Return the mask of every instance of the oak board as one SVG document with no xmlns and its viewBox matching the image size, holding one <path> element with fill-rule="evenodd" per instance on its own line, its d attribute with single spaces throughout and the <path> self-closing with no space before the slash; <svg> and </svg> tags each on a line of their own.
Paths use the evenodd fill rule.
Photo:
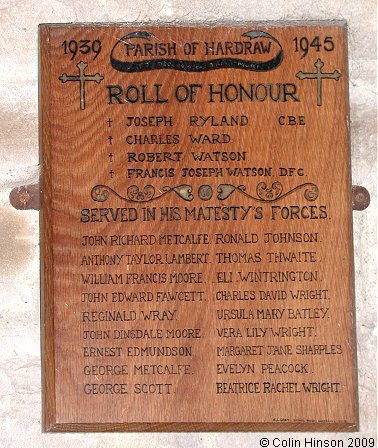
<svg viewBox="0 0 378 448">
<path fill-rule="evenodd" d="M 45 24 L 40 26 L 40 121 L 42 208 L 41 215 L 43 391 L 43 427 L 45 431 L 348 431 L 358 430 L 354 304 L 346 24 L 345 23 L 252 23 L 235 26 L 157 26 L 118 24 Z"/>
</svg>

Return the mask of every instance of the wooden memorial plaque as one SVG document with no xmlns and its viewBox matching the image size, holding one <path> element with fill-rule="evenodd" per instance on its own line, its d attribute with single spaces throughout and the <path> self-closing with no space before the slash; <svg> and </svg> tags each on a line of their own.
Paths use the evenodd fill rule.
<svg viewBox="0 0 378 448">
<path fill-rule="evenodd" d="M 354 318 L 350 156 L 348 130 L 348 86 L 346 24 L 344 23 L 249 24 L 235 27 L 166 27 L 113 24 L 40 25 L 41 158 L 43 195 L 42 208 L 44 425 L 45 431 L 231 431 L 246 430 L 353 431 L 358 425 Z"/>
</svg>

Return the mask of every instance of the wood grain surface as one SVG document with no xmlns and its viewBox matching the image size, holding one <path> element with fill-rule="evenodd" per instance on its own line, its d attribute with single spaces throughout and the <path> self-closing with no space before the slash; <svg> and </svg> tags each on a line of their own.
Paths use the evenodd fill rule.
<svg viewBox="0 0 378 448">
<path fill-rule="evenodd" d="M 346 26 L 342 23 L 250 24 L 238 27 L 155 27 L 112 24 L 40 25 L 40 117 L 42 208 L 41 225 L 44 431 L 355 431 L 358 427 L 353 282 L 353 269 Z"/>
</svg>

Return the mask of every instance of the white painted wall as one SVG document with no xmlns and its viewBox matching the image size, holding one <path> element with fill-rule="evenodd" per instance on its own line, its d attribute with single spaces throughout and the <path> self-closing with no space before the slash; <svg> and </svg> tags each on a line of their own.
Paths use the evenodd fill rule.
<svg viewBox="0 0 378 448">
<path fill-rule="evenodd" d="M 169 447 L 230 447 L 251 448 L 258 447 L 262 433 L 215 434 L 41 434 L 41 409 L 39 282 L 39 252 L 38 211 L 16 211 L 9 205 L 8 196 L 13 187 L 38 181 L 37 38 L 37 25 L 44 22 L 104 22 L 108 21 L 137 22 L 161 21 L 175 23 L 234 21 L 347 19 L 349 28 L 350 101 L 351 117 L 353 183 L 366 186 L 372 195 L 372 204 L 365 212 L 354 212 L 354 226 L 357 326 L 361 431 L 351 437 L 374 437 L 376 432 L 376 196 L 375 192 L 377 143 L 376 100 L 376 0 L 277 0 L 273 1 L 239 0 L 145 0 L 140 2 L 127 0 L 71 0 L 0 0 L 0 108 L 0 327 L 0 447 L 66 448 Z M 272 447 L 275 436 L 284 441 L 290 438 L 301 440 L 302 446 L 305 437 L 342 439 L 347 447 L 348 434 L 281 434 L 269 435 Z"/>
</svg>

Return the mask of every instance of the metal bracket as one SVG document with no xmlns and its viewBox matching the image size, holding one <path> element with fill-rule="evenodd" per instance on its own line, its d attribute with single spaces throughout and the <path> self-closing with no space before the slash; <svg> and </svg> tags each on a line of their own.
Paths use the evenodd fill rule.
<svg viewBox="0 0 378 448">
<path fill-rule="evenodd" d="M 370 195 L 368 191 L 365 187 L 353 185 L 352 188 L 352 209 L 355 211 L 360 211 L 364 210 L 369 206 L 370 202 Z"/>
<path fill-rule="evenodd" d="M 40 210 L 40 196 L 42 192 L 39 187 L 39 184 L 33 184 L 24 186 L 16 187 L 12 189 L 9 196 L 9 200 L 11 204 L 15 209 L 20 210 Z"/>
<path fill-rule="evenodd" d="M 39 187 L 39 184 L 28 185 L 14 188 L 10 193 L 9 199 L 11 204 L 15 209 L 22 210 L 40 210 L 40 196 L 42 192 Z M 367 189 L 361 186 L 352 185 L 352 207 L 354 211 L 361 211 L 366 209 L 370 203 L 370 195 Z"/>
</svg>

